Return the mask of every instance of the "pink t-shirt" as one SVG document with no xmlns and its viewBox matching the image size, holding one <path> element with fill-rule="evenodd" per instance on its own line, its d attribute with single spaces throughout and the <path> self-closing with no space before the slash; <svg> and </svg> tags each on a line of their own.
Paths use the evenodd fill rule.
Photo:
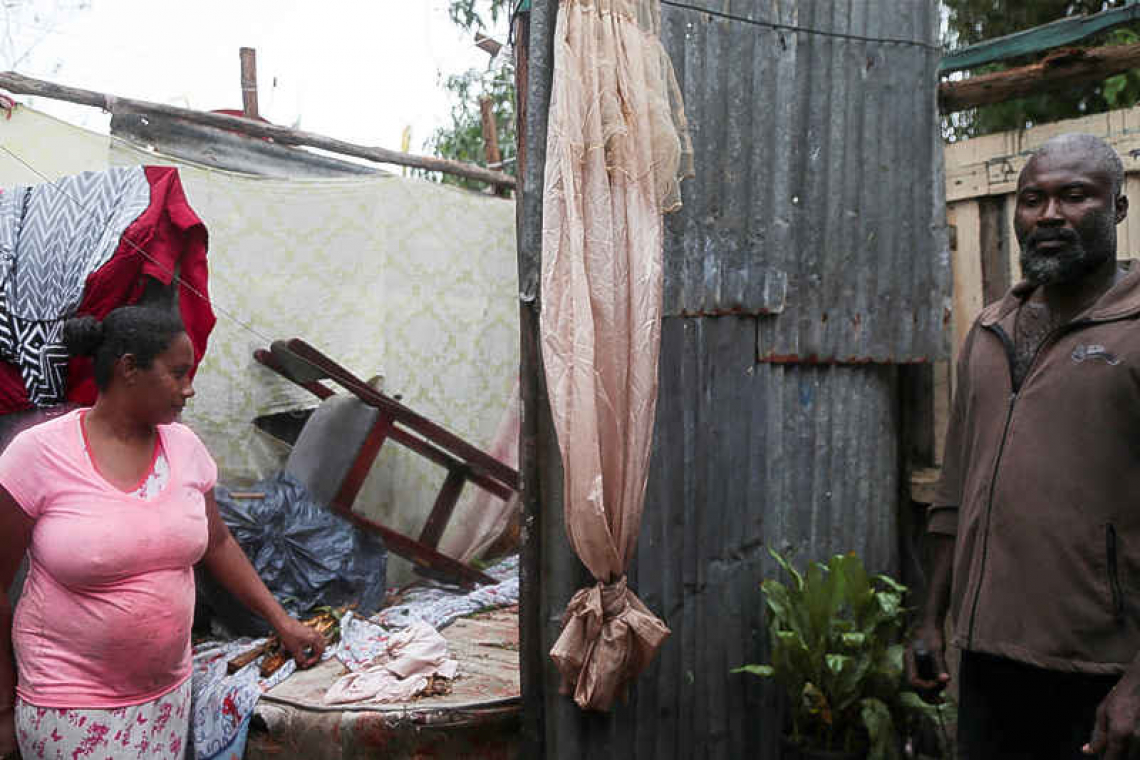
<svg viewBox="0 0 1140 760">
<path fill-rule="evenodd" d="M 117 489 L 99 474 L 85 448 L 79 409 L 20 433 L 0 456 L 0 484 L 35 521 L 29 549 L 30 569 L 14 616 L 13 641 L 18 671 L 17 693 L 25 701 L 38 707 L 111 708 L 150 701 L 179 686 L 189 676 L 191 667 L 190 636 L 195 593 L 192 565 L 203 556 L 208 540 L 204 495 L 216 482 L 216 463 L 192 430 L 178 423 L 158 428 L 171 473 L 163 491 L 150 500 Z"/>
</svg>

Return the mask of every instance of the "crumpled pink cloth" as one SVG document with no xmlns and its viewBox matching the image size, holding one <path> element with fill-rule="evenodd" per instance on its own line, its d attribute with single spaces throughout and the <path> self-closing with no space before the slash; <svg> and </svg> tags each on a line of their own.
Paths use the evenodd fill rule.
<svg viewBox="0 0 1140 760">
<path fill-rule="evenodd" d="M 429 677 L 438 675 L 450 679 L 454 678 L 458 669 L 458 662 L 450 658 L 446 640 L 429 624 L 418 620 L 389 639 L 387 651 L 378 656 L 374 665 L 363 671 L 346 675 L 333 684 L 324 697 L 325 704 L 342 704 L 368 701 L 377 703 L 407 701 L 427 687 Z"/>
<path fill-rule="evenodd" d="M 570 601 L 563 617 L 563 629 L 550 654 L 562 676 L 560 693 L 572 696 L 580 708 L 607 712 L 619 696 L 624 698 L 629 686 L 648 665 L 671 630 L 653 615 L 627 586 L 624 575 L 618 582 L 611 584 L 598 583 L 594 586 L 579 590 Z"/>
</svg>

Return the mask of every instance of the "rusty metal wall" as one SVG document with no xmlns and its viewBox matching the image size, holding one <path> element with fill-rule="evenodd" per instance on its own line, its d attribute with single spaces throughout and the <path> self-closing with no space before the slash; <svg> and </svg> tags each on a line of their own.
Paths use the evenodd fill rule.
<svg viewBox="0 0 1140 760">
<path fill-rule="evenodd" d="M 667 5 L 662 10 L 664 39 L 683 90 L 695 148 L 697 176 L 684 187 L 684 209 L 668 220 L 666 307 L 668 314 L 766 313 L 757 336 L 758 357 L 774 361 L 911 362 L 943 354 L 943 303 L 949 287 L 941 181 L 933 175 L 941 146 L 935 101 L 937 50 L 919 45 L 859 41 L 777 30 Z M 862 36 L 936 42 L 937 4 L 932 0 L 684 0 L 741 17 Z"/>
<path fill-rule="evenodd" d="M 673 633 L 626 703 L 609 715 L 583 714 L 557 691 L 557 674 L 546 657 L 542 677 L 543 753 L 550 758 L 777 758 L 782 721 L 774 688 L 728 670 L 766 655 L 760 580 L 776 571 L 765 548 L 794 549 L 801 561 L 840 551 L 858 551 L 874 570 L 897 571 L 899 561 L 900 403 L 898 364 L 944 357 L 945 294 L 949 277 L 935 93 L 938 52 L 930 47 L 861 41 L 769 29 L 663 4 L 664 37 L 684 92 L 696 150 L 697 177 L 684 186 L 685 208 L 667 220 L 666 297 L 655 446 L 642 533 L 629 580 L 644 601 L 667 621 Z M 856 35 L 936 41 L 937 0 L 684 0 L 731 15 Z M 534 560 L 542 644 L 547 651 L 559 632 L 561 609 L 574 591 L 591 581 L 565 542 L 557 449 L 548 419 L 538 414 L 539 512 L 527 515 L 541 548 Z"/>
<path fill-rule="evenodd" d="M 896 569 L 898 537 L 895 509 L 899 498 L 897 367 L 755 364 L 749 354 L 755 336 L 755 318 L 666 319 L 655 449 L 640 542 L 628 578 L 640 596 L 673 630 L 658 657 L 632 690 L 630 702 L 607 716 L 583 714 L 566 697 L 556 694 L 557 674 L 547 665 L 545 698 L 546 758 L 775 758 L 782 725 L 773 689 L 750 676 L 729 674 L 730 669 L 765 657 L 766 639 L 759 582 L 777 571 L 765 548 L 792 550 L 800 560 L 854 550 L 879 571 Z M 557 636 L 562 607 L 576 589 L 590 582 L 569 550 L 557 511 L 545 511 L 542 616 L 547 649 Z"/>
</svg>

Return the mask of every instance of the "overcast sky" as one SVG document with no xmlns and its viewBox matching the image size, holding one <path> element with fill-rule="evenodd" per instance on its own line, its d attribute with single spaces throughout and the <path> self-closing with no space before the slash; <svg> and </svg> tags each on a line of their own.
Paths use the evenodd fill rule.
<svg viewBox="0 0 1140 760">
<path fill-rule="evenodd" d="M 449 102 L 438 76 L 487 66 L 489 58 L 448 20 L 446 0 L 27 0 L 0 0 L 3 68 L 73 86 L 197 109 L 241 108 L 239 47 L 256 47 L 261 115 L 273 122 L 360 143 L 399 149 L 403 127 L 412 126 L 412 150 L 419 153 L 430 132 L 448 122 Z M 110 117 L 95 109 L 35 99 L 33 107 L 97 131 L 107 132 Z M 501 18 L 492 35 L 506 42 L 507 22 Z"/>
</svg>

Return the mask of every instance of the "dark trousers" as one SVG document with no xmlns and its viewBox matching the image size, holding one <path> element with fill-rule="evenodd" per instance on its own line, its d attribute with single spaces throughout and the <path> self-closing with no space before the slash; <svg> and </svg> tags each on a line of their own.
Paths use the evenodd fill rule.
<svg viewBox="0 0 1140 760">
<path fill-rule="evenodd" d="M 962 760 L 1053 760 L 1089 759 L 1080 749 L 1091 737 L 1097 707 L 1120 677 L 1066 673 L 1042 669 L 1003 658 L 971 652 L 962 652 L 959 677 L 958 757 Z"/>
</svg>

